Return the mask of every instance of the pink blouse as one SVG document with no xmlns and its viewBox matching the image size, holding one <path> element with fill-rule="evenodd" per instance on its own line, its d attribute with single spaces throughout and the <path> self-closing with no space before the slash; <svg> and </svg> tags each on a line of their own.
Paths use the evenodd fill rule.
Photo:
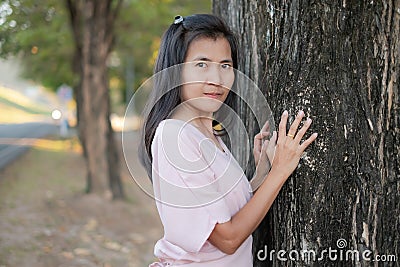
<svg viewBox="0 0 400 267">
<path fill-rule="evenodd" d="M 150 267 L 158 266 L 213 267 L 222 267 L 226 266 L 247 267 L 252 266 L 252 235 L 247 238 L 234 254 L 230 255 L 224 253 L 210 243 L 208 239 L 216 224 L 227 222 L 248 202 L 252 195 L 250 185 L 241 168 L 220 138 L 218 140 L 225 151 L 222 151 L 209 139 L 194 126 L 184 121 L 173 119 L 168 119 L 161 122 L 156 130 L 151 149 L 153 158 L 152 167 L 152 174 L 154 193 L 157 207 L 164 229 L 164 236 L 155 244 L 154 255 L 159 258 L 159 262 L 153 263 Z"/>
</svg>

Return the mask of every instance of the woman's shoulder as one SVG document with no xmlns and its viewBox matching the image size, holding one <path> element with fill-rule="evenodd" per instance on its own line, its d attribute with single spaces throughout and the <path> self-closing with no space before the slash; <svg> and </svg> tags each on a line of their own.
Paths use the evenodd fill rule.
<svg viewBox="0 0 400 267">
<path fill-rule="evenodd" d="M 190 146 L 199 142 L 197 134 L 195 130 L 191 124 L 185 121 L 174 119 L 165 119 L 159 123 L 154 136 L 153 143 L 166 144 L 175 144 L 181 146 L 190 145 Z"/>
<path fill-rule="evenodd" d="M 167 119 L 160 122 L 157 128 L 152 144 L 152 149 L 153 157 L 157 155 L 168 158 L 170 160 L 180 160 L 182 156 L 187 160 L 193 161 L 198 160 L 202 153 L 200 145 L 201 141 L 196 135 L 195 130 L 197 129 L 192 129 L 193 126 L 188 123 L 184 121 L 173 119 Z"/>
<path fill-rule="evenodd" d="M 174 137 L 179 137 L 179 139 L 190 139 L 196 134 L 195 130 L 191 124 L 185 121 L 180 120 L 176 119 L 166 119 L 162 121 L 161 121 L 158 126 L 156 130 L 155 136 L 160 137 L 160 135 L 164 135 L 164 136 L 169 138 Z"/>
</svg>

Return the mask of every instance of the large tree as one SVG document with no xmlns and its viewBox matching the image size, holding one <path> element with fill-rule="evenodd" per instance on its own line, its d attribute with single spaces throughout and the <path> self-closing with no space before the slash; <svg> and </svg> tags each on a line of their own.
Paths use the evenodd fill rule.
<svg viewBox="0 0 400 267">
<path fill-rule="evenodd" d="M 71 25 L 75 42 L 74 68 L 80 79 L 75 91 L 77 106 L 79 135 L 83 148 L 88 169 L 87 180 L 87 192 L 106 193 L 110 187 L 113 198 L 123 198 L 123 191 L 120 176 L 120 163 L 117 149 L 110 120 L 110 101 L 108 85 L 107 60 L 114 43 L 114 24 L 123 0 L 106 0 L 102 1 L 92 0 L 65 0 L 70 16 Z"/>
<path fill-rule="evenodd" d="M 370 258 L 380 255 L 395 255 L 399 262 L 400 252 L 400 123 L 399 91 L 400 61 L 400 0 L 364 1 L 306 1 L 296 0 L 288 1 L 270 0 L 266 1 L 224 0 L 213 0 L 213 12 L 224 17 L 237 33 L 241 44 L 241 69 L 260 86 L 275 114 L 276 122 L 285 108 L 293 115 L 301 108 L 314 120 L 312 130 L 319 133 L 318 139 L 301 161 L 300 165 L 286 183 L 267 216 L 254 235 L 255 266 L 300 266 L 304 265 L 321 266 L 333 265 L 338 266 L 382 266 L 379 262 L 356 260 L 351 256 L 339 258 L 339 251 L 357 250 L 360 256 L 364 252 L 372 251 Z M 337 258 L 334 262 L 326 255 L 319 261 L 289 260 L 289 250 L 314 250 L 321 256 L 322 251 L 330 247 L 337 250 Z M 285 250 L 288 261 L 279 261 L 276 252 L 272 259 L 258 260 L 257 253 L 266 247 L 270 250 Z M 246 109 L 241 109 L 241 116 L 254 136 L 256 128 Z M 386 262 L 387 266 L 393 266 L 394 262 Z"/>
</svg>

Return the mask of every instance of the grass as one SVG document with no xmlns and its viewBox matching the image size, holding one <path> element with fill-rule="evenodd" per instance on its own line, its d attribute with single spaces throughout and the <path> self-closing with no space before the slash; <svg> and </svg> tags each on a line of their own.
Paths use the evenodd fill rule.
<svg viewBox="0 0 400 267">
<path fill-rule="evenodd" d="M 14 90 L 0 86 L 0 102 L 14 107 L 22 110 L 29 113 L 38 114 L 49 114 L 49 110 L 46 106 L 42 105 L 39 104 L 31 100 L 30 98 L 15 90 Z"/>
<path fill-rule="evenodd" d="M 21 122 L 42 120 L 44 116 L 45 117 L 50 118 L 51 114 L 51 110 L 47 107 L 39 104 L 33 101 L 29 98 L 21 93 L 17 91 L 0 86 L 0 123 L 6 123 Z"/>
<path fill-rule="evenodd" d="M 44 117 L 50 118 L 50 115 L 44 116 L 44 115 L 27 113 L 27 112 L 9 105 L 0 102 L 0 123 L 15 123 L 26 122 L 43 121 Z"/>
<path fill-rule="evenodd" d="M 0 195 L 0 207 L 5 203 L 7 203 L 6 199 L 10 200 L 23 198 L 29 200 L 36 197 L 36 194 L 44 194 L 51 195 L 53 191 L 61 189 L 65 192 L 77 192 L 84 188 L 84 175 L 82 178 L 84 166 L 79 167 L 74 165 L 81 161 L 81 156 L 73 150 L 79 149 L 79 145 L 77 140 L 59 140 L 61 141 L 39 139 L 37 143 L 51 142 L 46 146 L 41 145 L 33 148 L 19 161 L 15 162 L 0 174 L 8 179 L 1 180 Z M 13 170 L 18 163 L 18 171 Z M 73 161 L 65 159 L 72 157 Z M 48 145 L 53 144 L 54 148 Z M 70 179 L 74 177 L 77 179 Z M 64 151 L 62 148 L 64 145 Z"/>
<path fill-rule="evenodd" d="M 0 96 L 0 102 L 11 107 L 13 107 L 22 111 L 33 114 L 50 115 L 50 112 L 46 109 L 42 109 L 39 107 L 29 105 L 25 106 L 9 100 L 10 99 L 5 98 Z"/>
<path fill-rule="evenodd" d="M 52 203 L 57 196 L 62 195 L 80 195 L 83 191 L 85 180 L 85 169 L 80 154 L 75 151 L 77 144 L 77 140 L 69 140 L 69 143 L 62 139 L 58 145 L 52 136 L 51 144 L 56 144 L 56 149 L 51 149 L 49 145 L 45 146 L 34 146 L 17 160 L 9 165 L 4 169 L 0 171 L 0 216 L 2 219 L 2 232 L 0 240 L 0 266 L 9 266 L 6 259 L 25 259 L 39 254 L 43 254 L 42 247 L 46 237 L 40 238 L 36 237 L 42 233 L 40 229 L 49 229 L 55 225 L 47 225 L 39 219 L 43 214 L 37 210 L 43 210 L 45 203 Z M 64 143 L 64 149 L 60 148 Z M 44 139 L 39 142 L 44 143 Z"/>
</svg>

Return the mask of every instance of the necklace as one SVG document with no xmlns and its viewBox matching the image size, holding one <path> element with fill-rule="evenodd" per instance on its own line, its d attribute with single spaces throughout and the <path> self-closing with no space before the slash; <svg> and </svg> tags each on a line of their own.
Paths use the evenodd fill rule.
<svg viewBox="0 0 400 267">
<path fill-rule="evenodd" d="M 214 132 L 210 133 L 210 131 L 206 130 L 204 130 L 204 127 L 199 127 L 201 126 L 196 125 L 193 123 L 190 124 L 192 125 L 207 138 L 211 140 L 218 149 L 225 154 L 226 154 L 226 152 L 218 140 Z"/>
</svg>

